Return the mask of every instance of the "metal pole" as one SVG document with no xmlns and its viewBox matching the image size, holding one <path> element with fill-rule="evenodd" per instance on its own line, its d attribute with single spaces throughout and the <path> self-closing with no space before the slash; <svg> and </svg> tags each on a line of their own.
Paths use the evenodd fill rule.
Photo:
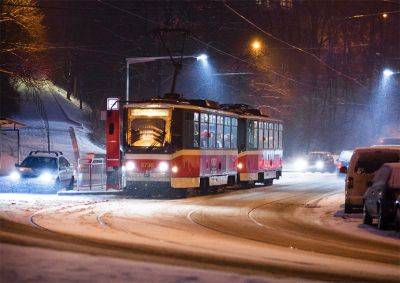
<svg viewBox="0 0 400 283">
<path fill-rule="evenodd" d="M 126 101 L 129 101 L 129 63 L 127 60 L 126 67 Z"/>
<path fill-rule="evenodd" d="M 20 164 L 20 132 L 18 128 L 17 130 L 17 152 L 18 164 Z"/>
</svg>

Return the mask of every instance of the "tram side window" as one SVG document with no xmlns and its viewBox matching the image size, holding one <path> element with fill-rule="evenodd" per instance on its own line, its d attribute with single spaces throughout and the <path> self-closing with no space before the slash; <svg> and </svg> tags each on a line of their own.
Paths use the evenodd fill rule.
<svg viewBox="0 0 400 283">
<path fill-rule="evenodd" d="M 232 127 L 231 128 L 231 147 L 232 149 L 236 149 L 237 147 L 237 137 L 238 139 L 237 132 L 238 122 L 236 118 L 232 118 L 231 123 Z"/>
<path fill-rule="evenodd" d="M 264 145 L 264 149 L 268 149 L 268 123 L 266 122 L 263 123 L 264 133 L 264 139 L 263 141 Z"/>
<path fill-rule="evenodd" d="M 279 145 L 278 132 L 279 134 L 278 129 L 278 124 L 274 124 L 274 148 L 277 149 Z"/>
<path fill-rule="evenodd" d="M 283 147 L 283 125 L 281 124 L 279 124 L 279 148 L 282 149 Z"/>
<path fill-rule="evenodd" d="M 215 148 L 216 146 L 216 116 L 211 114 L 209 116 L 209 148 Z"/>
<path fill-rule="evenodd" d="M 257 121 L 248 121 L 247 134 L 247 145 L 248 149 L 256 149 L 257 147 L 258 132 L 257 129 Z"/>
<path fill-rule="evenodd" d="M 223 136 L 224 142 L 224 148 L 225 148 L 229 149 L 231 146 L 231 118 L 229 117 L 224 117 L 224 132 Z"/>
<path fill-rule="evenodd" d="M 198 113 L 189 112 L 185 112 L 184 127 L 185 127 L 184 134 L 185 132 L 184 141 L 184 147 L 191 148 L 198 148 L 199 146 L 198 134 L 199 128 L 198 130 L 199 125 L 198 118 Z M 196 120 L 196 116 L 197 114 L 197 118 Z M 197 122 L 197 126 L 196 128 L 196 124 Z M 196 133 L 197 131 L 197 135 L 196 137 Z"/>
<path fill-rule="evenodd" d="M 216 136 L 216 147 L 219 148 L 223 148 L 223 127 L 224 127 L 223 123 L 224 121 L 222 116 L 217 116 Z"/>
<path fill-rule="evenodd" d="M 201 148 L 208 148 L 208 139 L 209 135 L 208 126 L 208 114 L 204 113 L 201 113 L 200 116 L 200 144 Z"/>
<path fill-rule="evenodd" d="M 259 121 L 258 124 L 258 148 L 261 149 L 263 148 L 263 122 Z"/>
<path fill-rule="evenodd" d="M 199 145 L 200 140 L 199 123 L 199 113 L 194 113 L 193 120 L 193 146 L 194 148 L 198 148 L 200 144 Z"/>
<path fill-rule="evenodd" d="M 270 149 L 273 149 L 274 144 L 273 142 L 274 138 L 273 131 L 273 123 L 268 123 L 268 144 Z"/>
</svg>

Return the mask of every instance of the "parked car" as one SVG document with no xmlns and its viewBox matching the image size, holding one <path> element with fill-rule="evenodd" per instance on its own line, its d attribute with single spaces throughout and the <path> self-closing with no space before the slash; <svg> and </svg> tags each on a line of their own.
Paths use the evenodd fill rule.
<svg viewBox="0 0 400 283">
<path fill-rule="evenodd" d="M 385 163 L 395 163 L 400 162 L 400 147 L 379 146 L 379 147 L 356 148 L 351 158 L 350 163 L 348 168 L 344 167 L 339 168 L 341 173 L 346 173 L 345 190 L 345 213 L 352 213 L 354 208 L 363 208 L 363 197 L 369 185 L 373 178 L 376 171 Z"/>
<path fill-rule="evenodd" d="M 342 150 L 337 160 L 337 161 L 336 165 L 339 171 L 341 167 L 343 167 L 348 168 L 349 166 L 350 161 L 354 151 L 352 150 Z"/>
<path fill-rule="evenodd" d="M 376 173 L 372 181 L 372 183 L 367 190 L 364 196 L 363 219 L 363 224 L 371 224 L 374 218 L 378 218 L 378 229 L 383 229 L 387 228 L 388 224 L 395 222 L 396 210 L 396 201 L 400 194 L 400 163 L 385 163 Z"/>
<path fill-rule="evenodd" d="M 53 187 L 57 189 L 65 188 L 69 190 L 73 188 L 74 180 L 74 171 L 69 161 L 63 156 L 62 152 L 56 151 L 33 151 L 21 162 L 21 164 L 15 164 L 16 170 L 10 174 L 10 178 L 15 182 L 20 182 L 32 186 L 38 185 L 42 186 Z"/>
</svg>

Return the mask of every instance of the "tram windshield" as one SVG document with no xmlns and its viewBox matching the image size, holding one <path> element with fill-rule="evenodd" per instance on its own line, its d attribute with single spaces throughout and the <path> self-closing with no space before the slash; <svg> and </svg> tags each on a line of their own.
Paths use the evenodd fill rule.
<svg viewBox="0 0 400 283">
<path fill-rule="evenodd" d="M 170 131 L 171 117 L 171 109 L 154 109 L 130 108 L 128 109 L 126 135 L 126 140 L 128 145 L 134 147 L 138 147 L 155 148 L 162 147 L 169 143 L 171 139 Z"/>
</svg>

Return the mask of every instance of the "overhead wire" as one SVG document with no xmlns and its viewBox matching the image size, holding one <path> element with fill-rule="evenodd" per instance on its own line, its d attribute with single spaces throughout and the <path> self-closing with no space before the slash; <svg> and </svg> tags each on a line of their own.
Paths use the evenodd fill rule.
<svg viewBox="0 0 400 283">
<path fill-rule="evenodd" d="M 201 40 L 197 37 L 193 36 L 190 36 L 191 38 L 205 46 L 206 46 L 221 54 L 225 55 L 242 62 L 248 64 L 253 65 L 254 67 L 255 64 L 247 60 L 238 57 L 232 54 L 222 50 L 212 45 Z M 113 8 L 117 10 L 134 16 L 147 22 L 151 23 L 155 25 L 160 26 L 160 23 L 144 17 L 125 9 L 109 3 L 105 1 L 101 0 L 96 0 L 100 3 L 108 6 Z M 309 85 L 309 84 L 299 81 L 268 68 L 261 68 L 266 71 L 270 72 L 280 77 L 296 83 L 308 86 L 308 87 L 317 88 L 317 87 Z"/>
<path fill-rule="evenodd" d="M 255 28 L 271 38 L 279 42 L 292 48 L 293 49 L 308 55 L 315 59 L 318 62 L 325 67 L 339 75 L 348 79 L 354 82 L 358 85 L 364 88 L 366 88 L 366 86 L 360 82 L 355 78 L 348 75 L 342 72 L 331 66 L 314 54 L 305 50 L 304 49 L 289 43 L 281 39 L 266 31 L 244 16 L 225 2 L 224 3 L 225 7 L 226 7 L 235 14 Z"/>
</svg>

